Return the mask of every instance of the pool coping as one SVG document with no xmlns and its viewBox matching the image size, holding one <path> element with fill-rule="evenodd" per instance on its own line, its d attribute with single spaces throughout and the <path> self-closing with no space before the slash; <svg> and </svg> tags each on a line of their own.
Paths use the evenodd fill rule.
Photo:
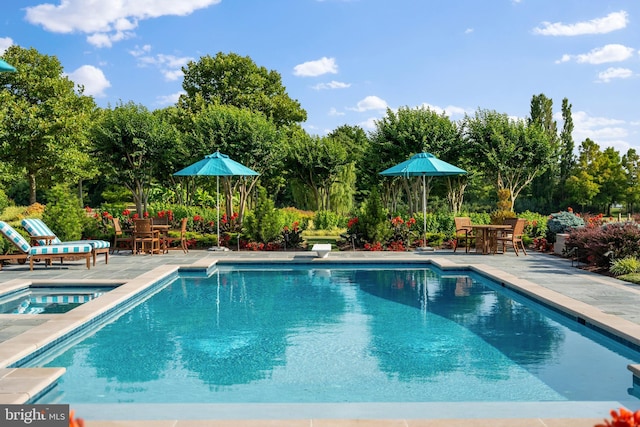
<svg viewBox="0 0 640 427">
<path fill-rule="evenodd" d="M 187 265 L 165 265 L 157 267 L 132 279 L 121 280 L 88 279 L 74 281 L 83 284 L 119 284 L 117 288 L 66 313 L 45 315 L 23 315 L 19 316 L 47 317 L 44 322 L 12 338 L 0 343 L 0 404 L 27 403 L 51 386 L 64 372 L 64 368 L 15 368 L 11 366 L 35 351 L 43 348 L 86 324 L 94 321 L 106 313 L 120 306 L 164 279 L 176 275 L 180 271 L 209 271 L 218 264 L 275 263 L 270 257 L 254 257 L 250 259 L 239 257 L 227 257 L 223 259 L 204 259 Z M 613 315 L 605 313 L 594 307 L 491 266 L 483 264 L 456 263 L 446 258 L 433 258 L 425 256 L 418 259 L 389 259 L 385 257 L 362 259 L 318 258 L 305 255 L 291 259 L 274 261 L 278 263 L 303 264 L 365 264 L 369 263 L 433 265 L 442 270 L 468 270 L 487 277 L 506 287 L 573 318 L 581 324 L 593 325 L 594 329 L 607 333 L 640 347 L 640 325 Z M 68 280 L 32 280 L 14 279 L 0 285 L 0 291 L 30 284 L 69 284 L 75 282 Z M 640 364 L 629 367 L 635 378 L 640 374 Z M 594 418 L 585 418 L 582 420 L 592 422 Z"/>
</svg>

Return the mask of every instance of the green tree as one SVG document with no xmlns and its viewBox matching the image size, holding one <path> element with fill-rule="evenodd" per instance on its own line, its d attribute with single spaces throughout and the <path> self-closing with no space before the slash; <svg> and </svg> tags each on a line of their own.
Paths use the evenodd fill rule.
<svg viewBox="0 0 640 427">
<path fill-rule="evenodd" d="M 542 94 L 532 96 L 530 111 L 530 116 L 527 122 L 529 127 L 534 126 L 539 128 L 547 138 L 551 148 L 550 159 L 547 169 L 541 173 L 532 181 L 531 190 L 531 194 L 536 202 L 537 210 L 542 211 L 551 211 L 554 204 L 553 197 L 559 181 L 559 164 L 560 142 L 557 133 L 557 124 L 553 117 L 553 100 Z"/>
<path fill-rule="evenodd" d="M 524 121 L 511 119 L 505 114 L 500 114 L 494 111 L 484 110 L 479 109 L 473 117 L 466 116 L 463 123 L 464 136 L 474 157 L 478 159 L 488 177 L 494 181 L 498 191 L 506 189 L 511 193 L 511 211 L 519 194 L 524 189 L 539 175 L 546 170 L 552 160 L 553 149 L 548 137 L 539 126 L 526 126 Z"/>
<path fill-rule="evenodd" d="M 278 126 L 287 125 L 305 121 L 307 117 L 306 111 L 302 109 L 299 102 L 289 97 L 282 83 L 280 74 L 275 71 L 260 67 L 249 57 L 243 57 L 234 53 L 227 54 L 220 52 L 215 57 L 203 56 L 196 62 L 190 62 L 183 69 L 184 75 L 183 88 L 186 93 L 180 96 L 180 104 L 190 110 L 199 110 L 203 105 L 220 104 L 250 109 L 255 112 L 261 112 Z"/>
<path fill-rule="evenodd" d="M 249 195 L 259 178 L 270 194 L 275 194 L 281 182 L 282 167 L 285 155 L 283 132 L 276 127 L 274 123 L 266 119 L 264 115 L 250 110 L 229 105 L 210 105 L 193 115 L 190 133 L 185 136 L 185 142 L 191 157 L 184 158 L 185 164 L 190 164 L 217 150 L 257 172 L 261 176 L 241 177 L 224 177 L 221 182 L 225 197 L 225 211 L 229 217 L 233 214 L 233 198 L 237 193 L 239 220 L 241 224 L 249 199 Z"/>
<path fill-rule="evenodd" d="M 429 152 L 437 157 L 455 164 L 459 161 L 454 150 L 450 150 L 452 146 L 460 146 L 460 137 L 457 127 L 444 113 L 440 114 L 428 108 L 421 107 L 412 109 L 407 107 L 401 107 L 396 113 L 389 109 L 384 117 L 376 123 L 376 128 L 371 135 L 371 144 L 365 159 L 364 174 L 369 177 L 369 186 L 375 185 L 379 179 L 379 172 L 408 159 L 413 155 L 422 152 Z M 395 212 L 399 209 L 400 199 L 407 201 L 409 214 L 422 211 L 422 181 L 420 177 L 410 179 L 396 178 L 385 180 L 382 198 L 385 205 Z M 427 199 L 432 189 L 431 179 L 427 179 Z"/>
<path fill-rule="evenodd" d="M 63 182 L 75 184 L 98 174 L 96 164 L 90 155 L 90 143 L 87 135 L 96 107 L 92 98 L 83 95 L 83 89 L 64 76 L 63 68 L 56 57 L 41 54 L 33 48 L 27 49 L 14 45 L 5 50 L 4 58 L 18 69 L 16 73 L 0 73 L 0 107 L 1 133 L 0 158 L 18 171 L 24 172 L 29 183 L 29 203 L 36 203 L 38 186 L 48 187 L 53 182 Z"/>
<path fill-rule="evenodd" d="M 347 149 L 340 139 L 327 136 L 323 137 L 313 136 L 299 132 L 298 137 L 290 141 L 289 150 L 287 154 L 287 168 L 292 177 L 309 189 L 313 196 L 314 204 L 311 209 L 322 210 L 331 210 L 330 196 L 332 187 L 340 178 L 342 173 L 346 173 L 345 168 L 352 163 L 352 159 L 349 155 Z"/>
<path fill-rule="evenodd" d="M 97 123 L 93 128 L 93 137 L 98 155 L 104 162 L 103 166 L 113 181 L 128 188 L 131 192 L 137 211 L 141 213 L 147 211 L 148 197 L 154 175 L 158 174 L 159 167 L 164 164 L 163 160 L 176 144 L 176 131 L 170 124 L 162 120 L 160 115 L 154 114 L 145 107 L 131 102 L 125 103 L 119 103 L 114 109 L 104 109 Z M 164 170 L 164 174 L 173 172 Z"/>
<path fill-rule="evenodd" d="M 559 171 L 559 176 L 558 185 L 556 193 L 556 200 L 562 201 L 566 199 L 565 183 L 571 174 L 576 165 L 576 161 L 574 151 L 575 146 L 572 134 L 574 128 L 571 111 L 572 106 L 565 97 L 562 102 L 562 109 L 563 127 L 560 136 Z"/>
<path fill-rule="evenodd" d="M 635 208 L 640 202 L 640 156 L 635 149 L 629 149 L 626 154 L 622 158 L 622 165 L 624 169 L 626 177 L 626 184 L 624 200 L 625 200 L 628 213 L 635 213 Z"/>
</svg>

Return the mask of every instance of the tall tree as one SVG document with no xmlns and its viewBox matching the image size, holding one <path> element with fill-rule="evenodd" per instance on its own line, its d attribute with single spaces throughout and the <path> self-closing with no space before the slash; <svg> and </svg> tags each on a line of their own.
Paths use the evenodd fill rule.
<svg viewBox="0 0 640 427">
<path fill-rule="evenodd" d="M 238 195 L 239 199 L 238 206 L 239 221 L 242 222 L 251 191 L 256 185 L 258 178 L 270 192 L 276 192 L 281 182 L 279 176 L 281 172 L 286 150 L 283 139 L 283 131 L 277 128 L 274 123 L 266 119 L 264 115 L 245 108 L 240 108 L 228 105 L 217 105 L 213 104 L 205 107 L 193 116 L 191 130 L 185 137 L 185 143 L 192 157 L 184 159 L 187 164 L 192 163 L 215 151 L 219 151 L 259 173 L 259 177 L 248 177 L 233 179 L 225 177 L 222 181 L 225 197 L 225 211 L 229 217 L 233 214 L 233 196 Z"/>
<path fill-rule="evenodd" d="M 243 57 L 234 53 L 225 54 L 220 51 L 215 57 L 203 56 L 196 62 L 190 62 L 183 69 L 184 75 L 183 88 L 186 93 L 180 96 L 180 105 L 194 111 L 201 109 L 203 105 L 218 104 L 229 105 L 262 113 L 278 126 L 288 125 L 305 121 L 307 117 L 306 111 L 302 109 L 299 102 L 289 97 L 282 83 L 280 74 L 275 71 L 260 67 L 249 57 Z"/>
<path fill-rule="evenodd" d="M 330 198 L 332 185 L 340 179 L 345 167 L 353 163 L 349 155 L 347 149 L 338 138 L 300 135 L 295 140 L 291 141 L 287 158 L 287 168 L 294 177 L 312 192 L 314 203 L 312 208 L 320 210 L 331 210 Z"/>
<path fill-rule="evenodd" d="M 478 109 L 473 117 L 466 116 L 463 122 L 464 137 L 469 145 L 469 149 L 482 165 L 484 173 L 494 181 L 497 191 L 507 189 L 510 193 L 512 211 L 519 193 L 524 189 L 539 175 L 546 170 L 551 160 L 552 146 L 546 134 L 537 126 L 526 126 L 524 121 L 511 119 L 505 114 L 500 114 L 494 111 Z"/>
<path fill-rule="evenodd" d="M 41 54 L 33 48 L 26 49 L 13 45 L 5 51 L 4 58 L 17 68 L 17 73 L 0 73 L 0 104 L 3 135 L 0 147 L 0 159 L 25 172 L 29 183 L 29 202 L 36 203 L 38 186 L 47 186 L 54 182 L 64 182 L 74 184 L 97 175 L 96 164 L 90 156 L 90 144 L 87 133 L 96 108 L 92 98 L 83 95 L 83 89 L 64 76 L 63 68 L 56 57 Z"/>
<path fill-rule="evenodd" d="M 148 198 L 152 180 L 157 171 L 157 166 L 162 164 L 162 160 L 175 145 L 177 136 L 175 128 L 161 119 L 160 115 L 155 115 L 144 106 L 130 102 L 125 104 L 119 103 L 114 109 L 106 109 L 102 111 L 101 116 L 92 131 L 98 155 L 105 162 L 104 167 L 108 169 L 108 174 L 115 182 L 128 188 L 131 192 L 137 211 L 141 213 L 147 210 Z"/>
<path fill-rule="evenodd" d="M 542 94 L 532 96 L 530 107 L 530 116 L 527 122 L 529 126 L 536 126 L 546 135 L 551 147 L 551 158 L 547 169 L 534 179 L 531 186 L 531 194 L 537 204 L 537 209 L 543 211 L 548 211 L 553 210 L 554 201 L 553 199 L 554 193 L 559 181 L 559 161 L 560 145 L 557 130 L 557 124 L 553 117 L 553 100 Z"/>
<path fill-rule="evenodd" d="M 377 176 L 380 171 L 406 160 L 415 154 L 422 152 L 428 152 L 447 161 L 457 163 L 456 152 L 449 147 L 460 146 L 458 128 L 444 113 L 440 114 L 429 108 L 415 108 L 401 107 L 396 113 L 388 109 L 386 116 L 376 123 L 376 129 L 372 132 L 370 149 L 367 155 L 366 173 L 377 180 Z M 417 177 L 413 179 L 396 178 L 389 180 L 385 180 L 384 192 L 381 197 L 391 211 L 396 211 L 402 194 L 407 202 L 410 214 L 422 211 L 422 180 Z M 428 199 L 431 190 L 431 180 L 428 180 L 426 191 Z"/>
<path fill-rule="evenodd" d="M 572 106 L 565 97 L 562 102 L 562 111 L 563 127 L 560 135 L 559 174 L 559 178 L 557 196 L 557 200 L 565 200 L 565 192 L 564 187 L 566 181 L 570 175 L 576 164 L 576 161 L 574 152 L 575 146 L 572 134 L 574 129 L 571 108 L 572 110 Z"/>
</svg>

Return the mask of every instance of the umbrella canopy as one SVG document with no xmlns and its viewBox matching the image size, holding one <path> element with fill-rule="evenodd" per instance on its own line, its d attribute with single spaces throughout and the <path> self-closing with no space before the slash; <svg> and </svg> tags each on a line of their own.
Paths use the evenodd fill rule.
<svg viewBox="0 0 640 427">
<path fill-rule="evenodd" d="M 16 72 L 16 71 L 15 67 L 12 66 L 6 62 L 4 60 L 0 59 L 0 72 Z"/>
<path fill-rule="evenodd" d="M 409 159 L 379 173 L 384 176 L 400 176 L 404 178 L 422 176 L 423 194 L 423 232 L 426 239 L 426 177 L 451 176 L 462 175 L 467 173 L 466 171 L 439 159 L 430 153 L 423 152 L 415 155 Z"/>
<path fill-rule="evenodd" d="M 208 155 L 203 159 L 173 174 L 177 176 L 255 176 L 259 174 L 251 169 L 229 158 L 229 156 L 216 151 L 215 153 Z"/>
<path fill-rule="evenodd" d="M 219 187 L 219 176 L 256 176 L 260 174 L 251 169 L 229 158 L 229 156 L 216 151 L 215 153 L 208 155 L 203 159 L 175 173 L 174 176 L 216 176 L 217 206 L 217 225 L 218 249 L 220 246 L 220 233 L 219 224 L 220 220 Z"/>
<path fill-rule="evenodd" d="M 423 152 L 415 155 L 409 159 L 399 164 L 385 170 L 379 174 L 386 176 L 401 176 L 405 177 L 420 176 L 449 176 L 466 174 L 466 171 L 439 159 L 430 153 Z"/>
</svg>

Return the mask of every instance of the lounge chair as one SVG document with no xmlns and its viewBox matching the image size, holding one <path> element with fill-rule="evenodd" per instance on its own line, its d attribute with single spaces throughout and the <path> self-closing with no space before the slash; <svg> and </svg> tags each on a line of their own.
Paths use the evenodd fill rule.
<svg viewBox="0 0 640 427">
<path fill-rule="evenodd" d="M 98 254 L 105 254 L 105 264 L 108 264 L 108 259 L 110 244 L 110 242 L 102 240 L 81 240 L 64 242 L 60 240 L 42 220 L 35 218 L 26 218 L 21 221 L 21 224 L 30 235 L 33 244 L 34 241 L 40 246 L 67 244 L 89 244 L 92 248 L 91 252 L 94 266 L 96 265 L 96 259 Z"/>
<path fill-rule="evenodd" d="M 86 259 L 86 265 L 88 270 L 90 267 L 93 247 L 84 241 L 76 244 L 62 244 L 52 245 L 32 246 L 26 241 L 24 237 L 4 221 L 0 221 L 0 232 L 21 252 L 18 254 L 0 255 L 0 260 L 15 260 L 20 261 L 29 259 L 30 267 L 33 271 L 34 261 L 43 260 L 48 263 L 52 260 L 59 258 L 62 264 L 63 259 L 83 257 Z M 2 266 L 0 262 L 0 270 Z"/>
</svg>

